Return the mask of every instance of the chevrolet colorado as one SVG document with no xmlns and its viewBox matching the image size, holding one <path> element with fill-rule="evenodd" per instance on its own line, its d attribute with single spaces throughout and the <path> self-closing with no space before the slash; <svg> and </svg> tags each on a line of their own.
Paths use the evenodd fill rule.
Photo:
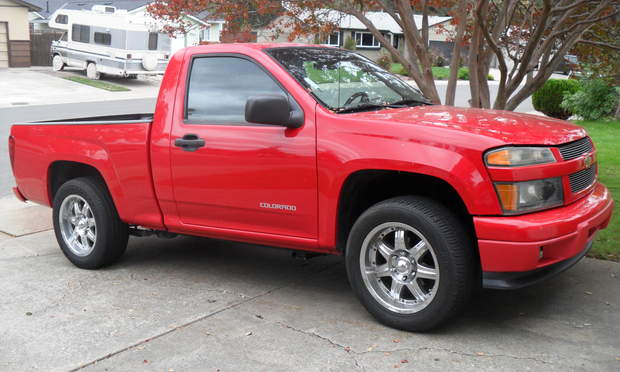
<svg viewBox="0 0 620 372">
<path fill-rule="evenodd" d="M 66 257 L 79 268 L 94 269 L 113 263 L 125 252 L 129 234 L 188 234 L 344 256 L 351 288 L 370 313 L 385 324 L 405 330 L 423 331 L 437 326 L 460 310 L 477 287 L 508 289 L 529 285 L 572 266 L 589 251 L 596 232 L 608 225 L 614 204 L 607 190 L 598 180 L 594 145 L 583 128 L 564 121 L 504 111 L 457 108 L 431 104 L 419 91 L 358 54 L 341 49 L 293 44 L 224 44 L 187 48 L 173 55 L 163 79 L 154 115 L 144 114 L 83 118 L 12 125 L 8 148 L 19 198 L 53 207 L 53 221 L 57 241 Z"/>
</svg>

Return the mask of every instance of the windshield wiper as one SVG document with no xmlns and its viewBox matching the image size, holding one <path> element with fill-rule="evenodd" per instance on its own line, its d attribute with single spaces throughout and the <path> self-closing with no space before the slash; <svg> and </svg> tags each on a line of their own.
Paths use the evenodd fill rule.
<svg viewBox="0 0 620 372">
<path fill-rule="evenodd" d="M 404 99 L 398 101 L 392 102 L 385 105 L 390 107 L 397 106 L 405 106 L 413 104 L 431 105 L 430 101 L 411 99 Z"/>
<path fill-rule="evenodd" d="M 394 108 L 399 108 L 414 104 L 419 105 L 430 105 L 431 103 L 427 101 L 418 100 L 410 99 L 404 99 L 395 102 L 387 103 L 366 103 L 354 106 L 344 107 L 339 108 L 335 109 L 336 112 L 341 113 L 347 113 L 360 111 L 370 109 L 379 108 L 377 109 Z"/>
<path fill-rule="evenodd" d="M 377 108 L 378 109 L 383 109 L 389 107 L 389 105 L 378 103 L 365 103 L 359 105 L 353 106 L 336 108 L 335 111 L 338 113 L 347 113 L 360 111 Z"/>
</svg>

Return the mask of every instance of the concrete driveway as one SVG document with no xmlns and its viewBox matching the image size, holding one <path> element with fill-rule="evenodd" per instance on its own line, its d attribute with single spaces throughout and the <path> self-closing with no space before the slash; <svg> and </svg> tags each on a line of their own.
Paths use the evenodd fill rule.
<svg viewBox="0 0 620 372">
<path fill-rule="evenodd" d="M 104 78 L 109 82 L 126 87 L 130 91 L 112 92 L 64 79 L 69 76 L 85 76 L 83 71 L 72 69 L 66 69 L 66 71 L 56 72 L 52 71 L 50 67 L 33 67 L 29 68 L 20 68 L 0 69 L 0 108 L 20 106 L 31 106 L 83 102 L 103 102 L 112 100 L 154 98 L 158 95 L 161 76 L 142 76 L 138 79 L 132 80 L 117 78 Z"/>
<path fill-rule="evenodd" d="M 371 318 L 354 297 L 348 285 L 343 260 L 339 257 L 320 257 L 305 261 L 293 259 L 287 250 L 187 237 L 166 240 L 153 238 L 131 238 L 127 252 L 120 263 L 104 270 L 88 271 L 75 268 L 62 255 L 49 228 L 49 210 L 36 206 L 25 206 L 5 197 L 0 203 L 0 246 L 0 371 L 65 371 L 69 370 L 102 371 L 171 371 L 308 370 L 312 371 L 373 370 L 554 370 L 620 370 L 620 264 L 586 259 L 563 275 L 531 288 L 513 292 L 486 291 L 472 302 L 466 313 L 436 332 L 425 334 L 407 333 L 384 327 Z"/>
</svg>

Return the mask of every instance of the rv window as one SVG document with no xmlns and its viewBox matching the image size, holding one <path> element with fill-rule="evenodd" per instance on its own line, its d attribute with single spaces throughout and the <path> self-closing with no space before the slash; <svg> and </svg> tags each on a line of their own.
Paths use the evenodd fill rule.
<svg viewBox="0 0 620 372">
<path fill-rule="evenodd" d="M 287 95 L 275 80 L 256 64 L 244 58 L 230 57 L 207 57 L 194 59 L 191 69 L 186 101 L 186 118 L 190 123 L 214 125 L 223 124 L 237 124 L 244 125 L 248 124 L 245 120 L 245 106 L 249 97 L 260 95 Z"/>
<path fill-rule="evenodd" d="M 68 15 L 57 15 L 55 22 L 59 24 L 68 24 Z"/>
<path fill-rule="evenodd" d="M 113 7 L 105 7 L 105 12 L 108 13 L 115 13 L 115 8 Z"/>
<path fill-rule="evenodd" d="M 109 33 L 95 32 L 94 35 L 94 42 L 97 44 L 107 45 L 111 45 L 111 34 Z"/>
<path fill-rule="evenodd" d="M 91 42 L 90 41 L 90 26 L 80 25 L 75 23 L 72 27 L 72 41 L 87 43 Z"/>
<path fill-rule="evenodd" d="M 149 32 L 148 49 L 151 50 L 157 50 L 158 46 L 158 33 L 155 33 L 151 32 L 150 34 Z"/>
</svg>

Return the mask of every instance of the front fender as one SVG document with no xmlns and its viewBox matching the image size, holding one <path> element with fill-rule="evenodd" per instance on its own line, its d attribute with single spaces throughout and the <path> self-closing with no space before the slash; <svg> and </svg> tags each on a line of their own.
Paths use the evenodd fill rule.
<svg viewBox="0 0 620 372">
<path fill-rule="evenodd" d="M 363 170 L 384 170 L 413 173 L 433 177 L 443 181 L 452 187 L 460 197 L 471 215 L 497 214 L 501 212 L 495 192 L 482 158 L 482 153 L 479 149 L 468 146 L 473 142 L 479 147 L 487 146 L 480 143 L 479 136 L 448 131 L 442 133 L 436 130 L 433 135 L 421 132 L 416 133 L 406 132 L 390 133 L 386 129 L 365 123 L 355 123 L 355 128 L 341 124 L 319 126 L 320 133 L 317 137 L 317 151 L 319 194 L 319 236 L 321 246 L 330 247 L 335 246 L 337 226 L 338 206 L 343 186 L 350 175 Z"/>
</svg>

